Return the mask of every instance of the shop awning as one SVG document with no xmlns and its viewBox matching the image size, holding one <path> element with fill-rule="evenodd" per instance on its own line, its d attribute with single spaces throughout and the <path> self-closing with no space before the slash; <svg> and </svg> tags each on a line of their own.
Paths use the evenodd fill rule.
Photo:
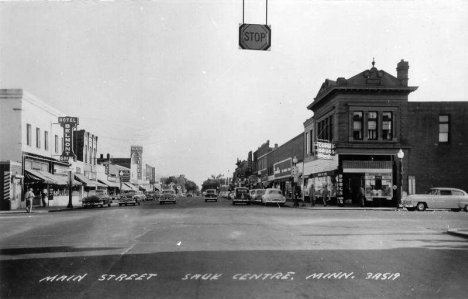
<svg viewBox="0 0 468 299">
<path fill-rule="evenodd" d="M 43 171 L 36 170 L 32 170 L 28 169 L 29 170 L 25 170 L 25 173 L 28 178 L 34 180 L 38 181 L 42 181 L 43 183 L 55 185 L 68 185 L 69 181 L 67 175 L 63 175 L 53 174 Z M 81 183 L 73 179 L 72 183 L 74 186 L 81 185 L 83 185 Z"/>
<path fill-rule="evenodd" d="M 83 183 L 85 186 L 90 187 L 107 187 L 107 185 L 105 184 L 100 183 L 96 181 L 93 181 L 84 176 L 85 175 L 79 174 L 74 174 L 76 179 Z"/>
<path fill-rule="evenodd" d="M 129 188 L 131 188 L 128 190 L 139 191 L 137 187 L 134 185 L 130 183 L 126 182 L 127 183 L 123 183 Z"/>
<path fill-rule="evenodd" d="M 53 174 L 47 173 L 48 176 L 53 178 L 57 181 L 57 185 L 67 185 L 69 184 L 69 180 L 68 175 L 63 175 Z M 80 186 L 83 184 L 78 181 L 74 179 L 72 179 L 72 185 L 75 186 Z"/>
<path fill-rule="evenodd" d="M 392 169 L 393 163 L 392 161 L 369 161 L 343 160 L 343 173 L 392 173 Z"/>
<path fill-rule="evenodd" d="M 151 188 L 144 186 L 140 185 L 138 186 L 140 191 L 149 191 L 150 189 Z"/>
<path fill-rule="evenodd" d="M 42 171 L 35 170 L 29 169 L 25 169 L 25 174 L 26 178 L 31 179 L 29 180 L 39 181 L 43 182 L 47 184 L 56 184 L 57 182 L 53 179 L 50 178 L 42 173 Z"/>
<path fill-rule="evenodd" d="M 122 187 L 121 192 L 122 190 L 125 191 L 129 191 L 133 190 L 133 189 L 129 187 L 124 183 L 122 183 Z"/>
<path fill-rule="evenodd" d="M 120 183 L 107 181 L 108 180 L 98 180 L 99 183 L 104 184 L 109 187 L 114 188 L 120 188 Z"/>
</svg>

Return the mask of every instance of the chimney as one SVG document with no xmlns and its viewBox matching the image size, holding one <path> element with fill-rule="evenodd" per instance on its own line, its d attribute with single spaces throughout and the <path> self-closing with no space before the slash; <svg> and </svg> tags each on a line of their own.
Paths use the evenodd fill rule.
<svg viewBox="0 0 468 299">
<path fill-rule="evenodd" d="M 100 154 L 100 159 L 103 160 L 103 154 Z"/>
<path fill-rule="evenodd" d="M 276 142 L 275 144 L 275 149 L 279 148 L 278 147 L 278 144 Z"/>
<path fill-rule="evenodd" d="M 107 158 L 108 162 L 110 159 L 110 155 L 111 154 L 107 153 Z"/>
<path fill-rule="evenodd" d="M 400 80 L 402 86 L 408 86 L 408 74 L 409 64 L 406 60 L 405 62 L 403 59 L 397 64 L 397 69 L 396 67 L 397 73 L 397 79 Z"/>
</svg>

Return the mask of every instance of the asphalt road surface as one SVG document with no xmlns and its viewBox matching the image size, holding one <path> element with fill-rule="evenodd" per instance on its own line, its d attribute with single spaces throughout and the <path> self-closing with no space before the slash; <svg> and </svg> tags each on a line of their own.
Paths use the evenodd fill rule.
<svg viewBox="0 0 468 299">
<path fill-rule="evenodd" d="M 287 207 L 232 205 L 227 199 L 205 203 L 202 198 L 179 198 L 176 205 L 160 205 L 156 202 L 145 202 L 140 206 L 81 209 L 52 213 L 12 213 L 0 215 L 0 298 L 447 298 L 468 298 L 468 239 L 446 234 L 449 227 L 468 227 L 468 213 L 447 211 L 423 212 L 363 210 L 310 210 Z"/>
</svg>

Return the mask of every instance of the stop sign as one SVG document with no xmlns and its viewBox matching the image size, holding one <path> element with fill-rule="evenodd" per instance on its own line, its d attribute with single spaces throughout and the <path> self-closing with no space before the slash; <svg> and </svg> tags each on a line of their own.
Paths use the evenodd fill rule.
<svg viewBox="0 0 468 299">
<path fill-rule="evenodd" d="M 242 49 L 257 50 L 268 50 L 271 46 L 271 30 L 269 25 L 249 24 L 241 24 L 239 28 L 239 45 Z"/>
</svg>

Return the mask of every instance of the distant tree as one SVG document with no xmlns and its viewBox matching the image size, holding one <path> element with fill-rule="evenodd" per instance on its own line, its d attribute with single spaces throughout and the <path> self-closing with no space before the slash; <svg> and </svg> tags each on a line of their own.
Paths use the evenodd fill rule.
<svg viewBox="0 0 468 299">
<path fill-rule="evenodd" d="M 202 187 L 201 191 L 207 190 L 208 189 L 219 189 L 220 186 L 224 184 L 225 180 L 223 175 L 221 174 L 217 174 L 219 175 L 213 175 L 202 183 Z"/>
<path fill-rule="evenodd" d="M 195 182 L 188 180 L 186 180 L 185 185 L 185 190 L 188 192 L 196 192 L 198 188 L 198 187 Z"/>
</svg>

